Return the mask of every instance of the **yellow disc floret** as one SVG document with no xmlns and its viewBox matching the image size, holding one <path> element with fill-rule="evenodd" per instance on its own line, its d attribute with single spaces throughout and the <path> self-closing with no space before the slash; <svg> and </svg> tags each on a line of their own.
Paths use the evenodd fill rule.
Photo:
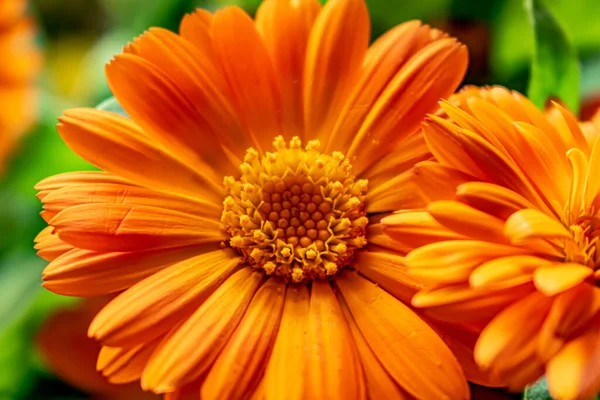
<svg viewBox="0 0 600 400">
<path fill-rule="evenodd" d="M 307 282 L 332 276 L 350 264 L 356 250 L 366 245 L 366 227 L 368 222 L 364 204 L 368 181 L 358 180 L 352 175 L 350 162 L 341 152 L 334 152 L 330 155 L 319 153 L 319 140 L 310 141 L 303 150 L 301 140 L 295 136 L 288 145 L 280 135 L 274 142 L 276 152 L 260 157 L 256 150 L 249 149 L 240 168 L 241 176 L 238 180 L 232 177 L 225 177 L 224 185 L 228 195 L 223 202 L 222 223 L 231 237 L 229 244 L 242 254 L 246 263 L 265 272 L 293 282 Z"/>
</svg>

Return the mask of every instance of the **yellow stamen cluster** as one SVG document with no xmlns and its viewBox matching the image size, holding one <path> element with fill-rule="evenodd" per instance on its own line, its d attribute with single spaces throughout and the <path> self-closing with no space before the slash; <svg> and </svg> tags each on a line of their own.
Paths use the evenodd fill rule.
<svg viewBox="0 0 600 400">
<path fill-rule="evenodd" d="M 574 224 L 569 227 L 573 235 L 574 242 L 566 245 L 567 260 L 580 263 L 588 266 L 593 269 L 600 269 L 600 256 L 599 252 L 600 242 L 600 216 L 592 217 L 581 217 L 577 219 Z"/>
<path fill-rule="evenodd" d="M 319 140 L 309 141 L 303 149 L 300 139 L 294 136 L 288 145 L 280 135 L 273 141 L 277 152 L 265 154 L 262 158 L 253 148 L 248 150 L 240 167 L 241 178 L 226 177 L 223 182 L 228 195 L 223 202 L 222 223 L 231 237 L 229 244 L 242 254 L 246 263 L 267 273 L 296 283 L 328 278 L 350 264 L 355 252 L 367 244 L 366 233 L 367 220 L 364 203 L 368 182 L 364 180 L 356 180 L 351 174 L 351 165 L 342 153 L 338 152 L 326 155 L 319 152 Z"/>
</svg>

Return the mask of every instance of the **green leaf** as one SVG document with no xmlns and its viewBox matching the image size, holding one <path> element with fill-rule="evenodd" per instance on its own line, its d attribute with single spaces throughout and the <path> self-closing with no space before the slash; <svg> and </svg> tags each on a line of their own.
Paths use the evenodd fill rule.
<svg viewBox="0 0 600 400">
<path fill-rule="evenodd" d="M 546 377 L 542 377 L 536 382 L 526 387 L 526 388 L 523 394 L 523 400 L 553 400 L 550 394 L 549 394 Z M 596 400 L 600 400 L 600 395 L 594 398 Z"/>
<path fill-rule="evenodd" d="M 533 384 L 529 385 L 525 390 L 523 394 L 523 400 L 552 400 L 552 399 L 548 391 L 547 382 L 545 376 Z"/>
<path fill-rule="evenodd" d="M 127 114 L 118 102 L 115 97 L 110 97 L 99 104 L 96 108 L 100 110 L 110 111 L 111 112 L 119 114 L 124 116 L 128 116 Z"/>
<path fill-rule="evenodd" d="M 0 333 L 27 311 L 41 289 L 41 273 L 44 264 L 43 260 L 33 256 L 25 259 L 21 257 L 11 257 L 5 260 L 0 270 L 0 293 L 2 293 L 2 300 L 0 303 Z"/>
<path fill-rule="evenodd" d="M 558 98 L 569 106 L 573 112 L 578 113 L 580 95 L 579 91 L 580 67 L 576 52 L 559 24 L 541 0 L 524 0 L 524 5 L 527 11 L 533 32 L 534 42 L 531 66 L 531 73 L 528 92 L 528 96 L 538 107 L 543 108 L 548 98 Z"/>
</svg>

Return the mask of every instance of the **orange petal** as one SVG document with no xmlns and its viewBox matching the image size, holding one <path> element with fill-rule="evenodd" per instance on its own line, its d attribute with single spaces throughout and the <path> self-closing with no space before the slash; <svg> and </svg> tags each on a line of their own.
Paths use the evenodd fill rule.
<svg viewBox="0 0 600 400">
<path fill-rule="evenodd" d="M 180 322 L 190 316 L 195 310 L 234 270 L 240 261 L 238 255 L 230 250 L 218 250 L 181 261 L 159 271 L 131 287 L 113 300 L 99 312 L 89 327 L 88 334 L 106 345 L 115 347 L 130 346 L 141 341 L 147 342 L 165 333 Z"/>
<path fill-rule="evenodd" d="M 563 399 L 592 398 L 597 395 L 600 390 L 600 327 L 597 321 L 590 325 L 581 335 L 568 342 L 547 364 L 547 375 L 549 391 L 553 397 Z"/>
<path fill-rule="evenodd" d="M 195 379 L 207 371 L 213 363 L 225 345 L 243 316 L 262 279 L 262 274 L 254 273 L 250 267 L 242 269 L 231 276 L 185 321 L 171 333 L 159 347 L 150 359 L 142 377 L 142 387 L 158 393 L 170 392 Z"/>
<path fill-rule="evenodd" d="M 398 244 L 388 235 L 384 231 L 384 225 L 375 221 L 371 221 L 367 226 L 367 239 L 368 243 L 372 246 L 380 246 L 386 249 L 390 249 L 401 254 L 403 253 L 397 251 Z"/>
<path fill-rule="evenodd" d="M 519 285 L 533 280 L 533 275 L 536 269 L 549 265 L 553 265 L 551 261 L 532 255 L 515 255 L 505 254 L 505 256 L 500 256 L 481 265 L 473 271 L 469 279 L 471 286 L 475 288 L 504 288 Z"/>
<path fill-rule="evenodd" d="M 491 367 L 502 357 L 509 357 L 519 349 L 531 343 L 538 333 L 553 301 L 539 293 L 535 292 L 506 308 L 501 312 L 483 329 L 474 351 L 476 362 L 485 369 Z"/>
<path fill-rule="evenodd" d="M 410 309 L 375 285 L 364 279 L 350 273 L 346 273 L 335 280 L 360 330 L 376 357 L 399 386 L 416 398 L 439 398 L 466 399 L 470 397 L 467 383 L 462 370 L 453 354 L 434 331 Z"/>
<path fill-rule="evenodd" d="M 64 254 L 75 248 L 71 245 L 58 238 L 54 231 L 54 227 L 48 226 L 41 231 L 36 237 L 34 247 L 37 251 L 37 255 L 45 260 L 50 262 Z"/>
<path fill-rule="evenodd" d="M 390 215 L 381 220 L 384 227 L 384 232 L 397 242 L 397 250 L 404 252 L 409 252 L 414 249 L 429 243 L 447 240 L 453 240 L 466 239 L 466 237 L 448 229 L 435 220 L 427 211 L 408 211 Z"/>
<path fill-rule="evenodd" d="M 305 130 L 326 143 L 329 135 L 354 85 L 358 80 L 365 55 L 369 44 L 370 28 L 369 16 L 364 0 L 329 0 L 317 18 L 311 31 L 307 49 L 304 74 L 304 86 L 303 90 L 304 106 Z"/>
<path fill-rule="evenodd" d="M 224 77 L 214 64 L 214 60 L 208 58 L 194 46 L 168 30 L 152 27 L 149 31 L 138 37 L 126 48 L 126 52 L 136 55 L 149 61 L 167 75 L 181 91 L 191 102 L 208 126 L 208 130 L 195 133 L 201 138 L 222 144 L 240 156 L 245 150 L 253 145 L 251 138 L 242 124 L 233 105 L 230 100 L 227 84 Z M 217 165 L 209 164 L 225 175 L 235 173 L 239 163 L 226 163 L 224 159 Z M 206 146 L 208 151 L 211 146 Z"/>
<path fill-rule="evenodd" d="M 438 201 L 429 204 L 427 210 L 435 220 L 447 228 L 461 235 L 473 238 L 479 238 L 498 243 L 508 243 L 504 235 L 504 224 L 502 220 L 464 204 L 454 201 Z"/>
<path fill-rule="evenodd" d="M 557 220 L 547 215 L 536 209 L 525 209 L 517 212 L 507 219 L 504 229 L 506 236 L 515 244 L 521 244 L 530 239 L 537 238 L 551 239 L 556 238 L 572 240 L 572 234 Z"/>
<path fill-rule="evenodd" d="M 68 296 L 88 297 L 117 292 L 126 289 L 149 276 L 173 263 L 219 248 L 219 244 L 209 246 L 203 245 L 135 252 L 98 252 L 80 249 L 74 249 L 55 259 L 43 270 L 44 287 L 56 293 Z"/>
<path fill-rule="evenodd" d="M 312 285 L 305 350 L 306 356 L 306 374 L 304 380 L 304 398 L 340 400 L 345 399 L 365 399 L 363 375 L 356 347 L 344 316 L 329 282 L 323 281 L 314 281 Z"/>
<path fill-rule="evenodd" d="M 140 126 L 149 139 L 162 146 L 171 154 L 176 154 L 177 158 L 194 169 L 201 172 L 206 181 L 216 186 L 220 186 L 222 178 L 213 168 L 225 165 L 228 159 L 219 141 L 214 138 L 217 133 L 212 131 L 204 116 L 199 113 L 192 102 L 167 74 L 150 62 L 138 56 L 130 54 L 118 54 L 104 69 L 110 89 L 127 114 Z"/>
<path fill-rule="evenodd" d="M 457 240 L 432 243 L 416 249 L 406 256 L 406 264 L 410 270 L 411 275 L 428 282 L 442 284 L 466 282 L 477 267 L 493 258 L 526 253 L 525 250 L 510 246 L 475 240 Z"/>
<path fill-rule="evenodd" d="M 402 301 L 409 302 L 412 297 L 417 291 L 424 286 L 410 275 L 404 263 L 404 257 L 397 255 L 374 251 L 362 251 L 356 253 L 353 265 L 358 272 L 382 287 L 391 294 Z"/>
<path fill-rule="evenodd" d="M 505 220 L 515 212 L 525 208 L 535 208 L 531 203 L 517 193 L 504 187 L 489 183 L 483 182 L 468 182 L 462 184 L 456 188 L 456 199 L 461 202 L 465 203 L 474 208 L 501 219 Z"/>
<path fill-rule="evenodd" d="M 584 280 L 593 275 L 593 269 L 577 263 L 558 263 L 553 265 L 543 266 L 535 270 L 534 281 L 536 288 L 547 296 L 552 296 L 562 292 L 582 283 Z"/>
<path fill-rule="evenodd" d="M 344 107 L 333 131 L 329 137 L 326 150 L 340 150 L 349 148 L 360 126 L 371 107 L 391 80 L 417 52 L 432 41 L 430 27 L 422 24 L 418 21 L 408 21 L 393 28 L 377 38 L 367 51 L 359 79 L 353 88 L 350 96 Z"/>
<path fill-rule="evenodd" d="M 600 168 L 600 140 L 596 140 L 593 145 L 589 159 L 587 172 L 585 180 L 585 186 L 583 190 L 583 202 L 585 206 L 589 207 L 600 192 L 600 177 L 598 171 Z"/>
<path fill-rule="evenodd" d="M 131 382 L 139 380 L 150 357 L 164 337 L 160 337 L 150 342 L 144 343 L 132 347 L 118 348 L 103 346 L 98 357 L 97 364 L 97 370 L 101 372 L 111 383 L 118 384 Z"/>
<path fill-rule="evenodd" d="M 127 181 L 117 176 L 101 171 L 83 171 L 79 172 L 68 172 L 55 175 L 48 177 L 37 183 L 34 187 L 38 192 L 36 196 L 42 202 L 46 196 L 52 192 L 63 188 L 69 186 L 88 184 L 88 185 L 101 184 L 121 184 L 123 185 L 138 186 L 133 183 Z"/>
<path fill-rule="evenodd" d="M 50 219 L 64 209 L 74 206 L 88 204 L 103 203 L 107 204 L 116 203 L 157 207 L 162 208 L 168 208 L 174 211 L 216 219 L 220 219 L 222 208 L 213 203 L 168 194 L 150 189 L 128 185 L 103 183 L 71 185 L 53 191 L 44 198 L 44 209 L 46 213 L 45 218 Z"/>
<path fill-rule="evenodd" d="M 65 117 L 59 118 L 58 130 L 62 138 L 75 153 L 100 168 L 138 184 L 175 193 L 205 198 L 220 205 L 222 186 L 209 181 L 198 172 L 170 154 L 147 137 L 134 122 L 122 116 L 104 111 L 88 109 L 72 109 L 65 111 Z M 100 153 L 97 149 L 104 149 Z"/>
<path fill-rule="evenodd" d="M 234 103 L 241 118 L 254 136 L 258 147 L 264 151 L 270 149 L 273 138 L 282 133 L 282 108 L 280 91 L 273 66 L 265 45 L 251 19 L 244 11 L 237 7 L 227 7 L 216 12 L 213 18 L 212 30 L 213 44 L 218 61 L 229 87 Z"/>
<path fill-rule="evenodd" d="M 412 300 L 412 305 L 421 308 L 426 308 L 425 313 L 437 319 L 448 321 L 480 320 L 489 319 L 512 303 L 533 291 L 532 285 L 524 285 L 507 289 L 492 290 L 471 288 L 468 284 L 458 284 L 450 286 L 443 286 L 439 288 L 425 289 L 416 294 Z"/>
<path fill-rule="evenodd" d="M 415 209 L 423 207 L 426 203 L 424 199 L 420 194 L 419 189 L 414 179 L 415 178 L 411 170 L 401 173 L 378 185 L 368 192 L 366 200 L 366 212 L 371 213 L 391 212 L 395 210 L 410 209 Z"/>
<path fill-rule="evenodd" d="M 589 323 L 594 316 L 600 311 L 600 288 L 596 287 L 591 284 L 581 284 L 557 294 L 545 324 L 551 325 L 551 332 L 558 337 L 568 338 L 578 332 Z"/>
<path fill-rule="evenodd" d="M 391 146 L 395 146 L 418 128 L 426 114 L 437 110 L 439 98 L 451 96 L 462 80 L 466 71 L 468 58 L 466 47 L 452 38 L 443 38 L 430 43 L 413 56 L 392 79 L 374 103 L 355 137 L 347 155 L 351 160 L 354 155 L 357 159 L 352 162 L 358 173 L 388 151 Z"/>
<path fill-rule="evenodd" d="M 309 35 L 315 20 L 322 7 L 317 0 L 290 1 L 268 0 L 261 3 L 256 14 L 255 21 L 257 28 L 261 35 L 273 63 L 276 76 L 282 91 L 284 131 L 291 136 L 296 135 L 302 137 L 304 133 L 303 84 L 304 65 Z M 306 137 L 302 140 L 313 139 L 310 137 Z"/>
<path fill-rule="evenodd" d="M 201 396 L 208 399 L 240 399 L 257 387 L 268 360 L 268 356 L 276 337 L 285 298 L 286 284 L 276 279 L 270 279 L 257 291 L 244 316 L 224 348 L 219 355 L 202 385 Z"/>
<path fill-rule="evenodd" d="M 204 9 L 198 8 L 193 12 L 184 16 L 180 24 L 179 30 L 180 36 L 187 40 L 199 49 L 200 53 L 208 60 L 215 63 L 215 57 L 212 43 L 211 30 L 213 15 L 212 13 Z"/>
<path fill-rule="evenodd" d="M 142 206 L 114 203 L 108 204 L 88 204 L 71 207 L 60 212 L 50 222 L 55 228 L 59 238 L 79 248 L 98 251 L 137 251 L 181 246 L 195 244 L 204 244 L 222 242 L 225 238 L 220 230 L 220 224 L 217 220 L 199 217 L 193 215 L 158 207 Z"/>
<path fill-rule="evenodd" d="M 338 298 L 341 307 L 349 326 L 356 345 L 365 376 L 366 391 L 368 399 L 383 399 L 406 400 L 412 398 L 402 388 L 398 386 L 383 367 L 369 346 L 369 345 L 360 331 L 349 310 L 343 299 Z"/>
<path fill-rule="evenodd" d="M 276 399 L 297 400 L 303 399 L 304 369 L 306 355 L 305 351 L 306 341 L 305 335 L 298 333 L 307 331 L 309 310 L 310 305 L 309 300 L 310 294 L 306 285 L 290 286 L 287 290 L 281 321 L 274 346 L 265 372 L 264 381 L 265 399 L 270 400 Z"/>
<path fill-rule="evenodd" d="M 477 179 L 458 170 L 433 161 L 425 161 L 415 165 L 413 172 L 415 181 L 426 199 L 429 201 L 444 200 L 454 200 L 457 189 L 460 185 L 466 182 L 472 181 Z"/>
</svg>

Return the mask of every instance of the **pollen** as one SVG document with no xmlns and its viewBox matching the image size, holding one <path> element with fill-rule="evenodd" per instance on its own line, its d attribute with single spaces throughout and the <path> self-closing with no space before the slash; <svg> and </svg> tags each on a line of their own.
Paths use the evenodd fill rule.
<svg viewBox="0 0 600 400">
<path fill-rule="evenodd" d="M 570 226 L 570 230 L 573 236 L 573 241 L 568 241 L 565 245 L 566 260 L 580 263 L 596 270 L 600 270 L 600 214 L 593 216 L 581 216 Z"/>
<path fill-rule="evenodd" d="M 349 267 L 356 251 L 367 244 L 366 229 L 368 222 L 365 209 L 365 197 L 369 182 L 351 175 L 352 167 L 348 159 L 340 152 L 334 152 L 330 155 L 321 153 L 319 140 L 309 141 L 303 148 L 301 140 L 297 137 L 292 138 L 288 143 L 279 135 L 274 141 L 275 152 L 268 152 L 262 157 L 252 148 L 247 151 L 240 169 L 241 178 L 225 177 L 224 184 L 227 195 L 223 203 L 222 221 L 225 230 L 230 236 L 229 245 L 241 253 L 245 263 L 270 275 L 278 276 L 288 282 L 307 283 L 316 279 L 326 279 Z"/>
</svg>

